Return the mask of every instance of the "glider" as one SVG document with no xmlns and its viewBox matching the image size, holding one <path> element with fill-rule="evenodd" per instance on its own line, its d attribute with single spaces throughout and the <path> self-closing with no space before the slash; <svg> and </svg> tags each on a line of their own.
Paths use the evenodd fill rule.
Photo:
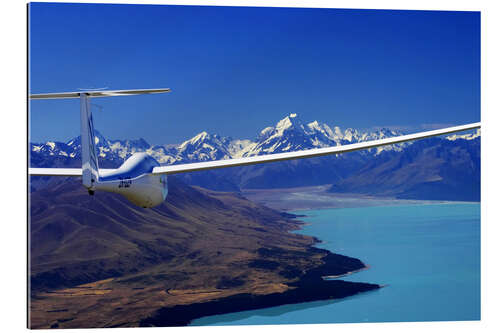
<svg viewBox="0 0 500 333">
<path fill-rule="evenodd" d="M 135 205 L 146 208 L 150 208 L 161 204 L 165 199 L 168 193 L 167 175 L 172 174 L 248 165 L 336 154 L 377 147 L 480 128 L 481 123 L 475 123 L 441 129 L 422 132 L 383 139 L 331 147 L 232 159 L 174 165 L 161 166 L 154 158 L 143 152 L 134 154 L 130 157 L 117 169 L 99 169 L 95 140 L 94 129 L 90 103 L 91 98 L 118 96 L 127 96 L 141 94 L 168 93 L 170 88 L 158 89 L 126 90 L 95 90 L 72 92 L 37 94 L 29 95 L 30 99 L 57 99 L 80 98 L 80 106 L 81 140 L 82 150 L 82 168 L 29 168 L 29 176 L 73 176 L 82 177 L 82 184 L 92 196 L 96 190 L 118 193 L 124 196 Z"/>
</svg>

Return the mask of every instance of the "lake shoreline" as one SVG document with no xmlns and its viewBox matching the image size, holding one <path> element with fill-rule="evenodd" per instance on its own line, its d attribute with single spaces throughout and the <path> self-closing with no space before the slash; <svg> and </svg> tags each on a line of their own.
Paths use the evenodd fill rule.
<svg viewBox="0 0 500 333">
<path fill-rule="evenodd" d="M 293 304 L 346 298 L 364 292 L 376 290 L 384 287 L 377 284 L 357 282 L 350 282 L 342 280 L 324 280 L 326 276 L 341 275 L 349 275 L 368 268 L 358 259 L 343 256 L 326 250 L 310 247 L 316 251 L 320 251 L 326 253 L 323 264 L 310 270 L 296 282 L 288 284 L 291 288 L 281 293 L 275 293 L 264 295 L 258 295 L 247 293 L 238 294 L 202 303 L 197 303 L 163 308 L 158 310 L 154 315 L 140 321 L 140 327 L 188 326 L 193 320 L 204 317 L 272 307 Z M 349 264 L 355 262 L 363 266 L 353 270 L 340 273 L 339 260 Z"/>
<path fill-rule="evenodd" d="M 161 327 L 188 326 L 193 320 L 205 317 L 280 306 L 302 303 L 347 298 L 365 292 L 377 290 L 385 286 L 362 282 L 351 282 L 338 279 L 331 279 L 331 277 L 339 277 L 348 276 L 370 268 L 359 259 L 331 252 L 314 246 L 323 241 L 313 235 L 315 242 L 309 246 L 309 251 L 324 254 L 321 265 L 310 269 L 296 281 L 288 284 L 289 289 L 285 291 L 262 295 L 254 294 L 246 292 L 204 302 L 173 306 L 160 308 L 152 315 L 141 320 L 139 324 L 140 327 Z M 307 215 L 292 214 L 285 212 L 284 217 L 298 220 L 297 229 L 288 232 L 295 232 L 308 224 L 298 219 Z"/>
</svg>

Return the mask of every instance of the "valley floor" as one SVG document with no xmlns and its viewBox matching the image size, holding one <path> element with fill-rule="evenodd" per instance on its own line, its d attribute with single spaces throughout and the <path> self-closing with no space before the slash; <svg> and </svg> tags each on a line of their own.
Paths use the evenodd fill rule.
<svg viewBox="0 0 500 333">
<path fill-rule="evenodd" d="M 262 204 L 270 208 L 285 211 L 292 211 L 331 208 L 346 208 L 397 205 L 420 204 L 452 203 L 460 203 L 456 201 L 430 200 L 416 200 L 398 199 L 391 197 L 381 197 L 371 196 L 354 193 L 333 193 L 328 191 L 330 184 L 325 185 L 275 189 L 257 189 L 243 190 L 242 193 L 248 199 L 256 203 Z"/>
</svg>

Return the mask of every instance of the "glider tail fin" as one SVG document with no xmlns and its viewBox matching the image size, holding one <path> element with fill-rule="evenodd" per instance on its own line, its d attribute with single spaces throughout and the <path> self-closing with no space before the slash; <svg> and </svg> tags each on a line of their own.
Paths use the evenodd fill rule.
<svg viewBox="0 0 500 333">
<path fill-rule="evenodd" d="M 99 178 L 97 152 L 95 142 L 95 136 L 89 96 L 85 93 L 80 93 L 81 133 L 82 161 L 82 182 L 85 187 L 91 191 L 94 189 L 94 184 L 98 182 Z"/>
<path fill-rule="evenodd" d="M 99 173 L 97 151 L 95 144 L 95 135 L 90 105 L 90 99 L 98 97 L 125 96 L 144 94 L 149 94 L 166 93 L 172 91 L 168 88 L 158 88 L 156 89 L 143 89 L 121 90 L 95 90 L 71 92 L 50 93 L 36 94 L 30 94 L 29 98 L 33 100 L 46 99 L 74 99 L 79 98 L 81 103 L 80 107 L 82 160 L 82 181 L 84 186 L 88 189 L 90 194 L 92 194 L 99 179 Z"/>
</svg>

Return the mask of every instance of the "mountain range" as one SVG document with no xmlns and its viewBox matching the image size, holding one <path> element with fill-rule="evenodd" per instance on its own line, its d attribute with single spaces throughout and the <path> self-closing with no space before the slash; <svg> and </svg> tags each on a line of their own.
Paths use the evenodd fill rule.
<svg viewBox="0 0 500 333">
<path fill-rule="evenodd" d="M 332 184 L 332 191 L 347 192 L 421 199 L 479 200 L 479 169 L 480 131 L 473 133 L 422 140 L 417 142 L 404 143 L 337 155 L 260 165 L 191 173 L 180 176 L 184 182 L 215 190 L 237 191 L 241 189 L 260 188 L 276 188 Z M 96 130 L 96 141 L 100 166 L 110 168 L 117 167 L 135 152 L 146 151 L 163 165 L 235 158 L 341 145 L 390 137 L 405 134 L 400 131 L 384 128 L 373 131 L 361 131 L 351 128 L 343 130 L 337 126 L 332 127 L 317 121 L 303 123 L 297 114 L 293 113 L 278 121 L 275 125 L 264 128 L 253 140 L 232 138 L 203 132 L 179 144 L 150 145 L 144 139 L 130 140 L 109 140 Z M 30 143 L 31 167 L 81 167 L 80 136 L 65 142 Z M 32 181 L 33 189 L 39 188 L 47 182 L 47 177 Z M 469 190 L 467 194 L 461 195 L 459 190 Z M 434 191 L 444 186 L 447 190 Z"/>
</svg>

